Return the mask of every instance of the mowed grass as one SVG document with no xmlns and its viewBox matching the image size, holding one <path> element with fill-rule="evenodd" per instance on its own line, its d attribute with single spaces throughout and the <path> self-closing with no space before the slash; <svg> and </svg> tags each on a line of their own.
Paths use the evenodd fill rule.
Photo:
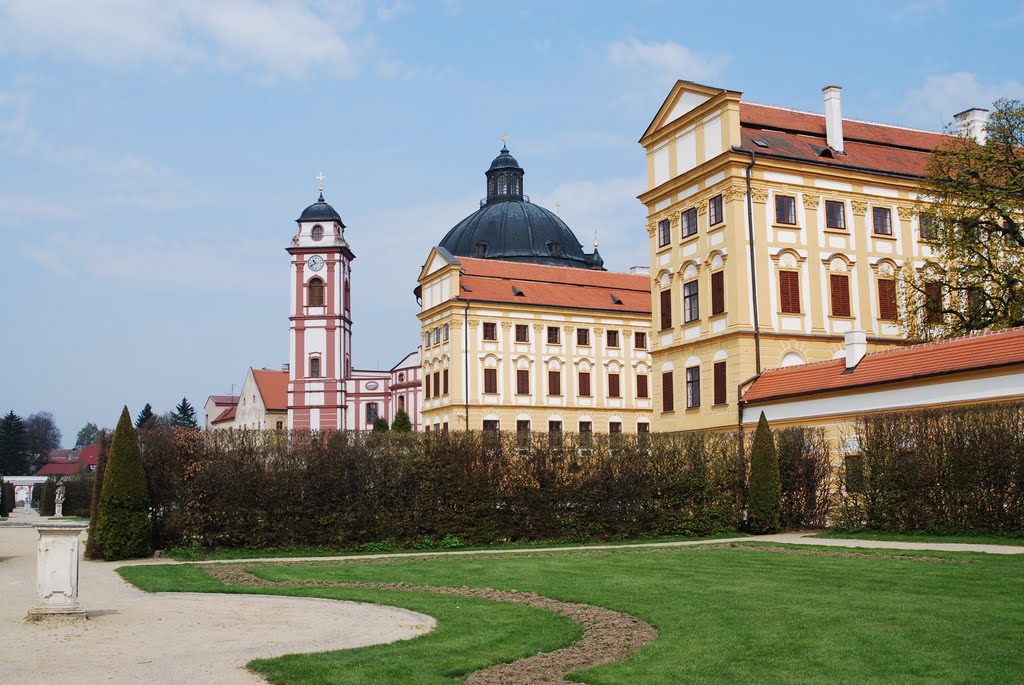
<svg viewBox="0 0 1024 685">
<path fill-rule="evenodd" d="M 658 639 L 630 659 L 575 674 L 572 679 L 594 685 L 706 683 L 1021 683 L 1024 673 L 1024 557 L 928 553 L 931 557 L 970 562 L 950 563 L 903 558 L 865 553 L 855 558 L 760 551 L 740 543 L 726 547 L 512 555 L 500 558 L 482 556 L 397 560 L 384 564 L 328 563 L 248 567 L 259 576 L 274 581 L 405 582 L 415 584 L 486 587 L 531 591 L 558 599 L 593 604 L 633 614 L 658 628 Z M 468 661 L 504 660 L 522 644 L 563 643 L 574 638 L 559 616 L 542 639 L 536 627 L 510 625 L 503 614 L 510 606 L 484 602 L 481 617 L 465 625 L 451 604 L 469 604 L 465 599 L 429 594 L 276 587 L 246 589 L 380 602 L 410 608 L 437 617 L 441 626 L 433 634 L 402 643 L 324 655 L 292 656 L 257 662 L 253 666 L 276 683 L 451 683 L 463 679 Z M 144 589 L 217 590 L 217 582 L 187 567 L 127 567 L 121 573 Z M 177 573 L 169 582 L 151 575 Z"/>
<path fill-rule="evenodd" d="M 880 531 L 839 532 L 835 531 L 826 531 L 812 536 L 820 538 L 867 540 L 936 543 L 984 544 L 997 545 L 1024 546 L 1024 537 L 984 536 L 954 536 L 892 533 Z"/>
</svg>

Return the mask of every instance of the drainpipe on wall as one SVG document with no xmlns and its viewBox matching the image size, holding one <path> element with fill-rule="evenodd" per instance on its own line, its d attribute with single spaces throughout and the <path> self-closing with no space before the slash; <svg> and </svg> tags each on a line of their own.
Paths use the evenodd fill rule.
<svg viewBox="0 0 1024 685">
<path fill-rule="evenodd" d="M 468 389 L 469 391 L 468 376 L 469 350 L 468 349 L 468 314 L 470 303 L 469 299 L 465 301 L 463 328 L 464 333 L 463 348 L 463 358 L 464 362 L 463 377 L 464 410 L 465 414 L 465 430 L 469 432 L 469 404 Z"/>
<path fill-rule="evenodd" d="M 751 159 L 750 163 L 746 168 L 746 190 L 748 229 L 751 287 L 753 310 L 753 320 L 755 344 L 755 365 L 757 375 L 761 373 L 761 359 L 759 317 L 757 291 L 757 274 L 755 262 L 755 252 L 752 199 L 752 169 L 756 160 L 755 151 L 738 148 L 734 148 L 735 151 L 748 153 Z"/>
</svg>

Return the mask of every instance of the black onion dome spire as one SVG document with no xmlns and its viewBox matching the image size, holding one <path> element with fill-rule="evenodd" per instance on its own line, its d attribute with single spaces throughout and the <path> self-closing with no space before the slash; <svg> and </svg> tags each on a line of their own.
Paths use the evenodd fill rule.
<svg viewBox="0 0 1024 685">
<path fill-rule="evenodd" d="M 297 221 L 299 222 L 316 221 L 321 221 L 328 222 L 335 221 L 344 225 L 338 212 L 329 204 L 325 201 L 322 191 L 317 201 L 313 204 L 304 209 Z"/>
<path fill-rule="evenodd" d="M 603 270 L 603 261 L 598 254 L 586 254 L 574 233 L 556 214 L 545 208 L 530 202 L 523 190 L 524 170 L 504 145 L 485 173 L 487 180 L 487 195 L 478 210 L 461 221 L 446 234 L 439 245 L 454 256 L 477 257 L 566 267 Z"/>
</svg>

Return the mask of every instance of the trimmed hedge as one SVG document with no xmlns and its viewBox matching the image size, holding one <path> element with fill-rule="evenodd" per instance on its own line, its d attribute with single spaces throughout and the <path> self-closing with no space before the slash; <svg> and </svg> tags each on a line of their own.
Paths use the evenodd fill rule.
<svg viewBox="0 0 1024 685">
<path fill-rule="evenodd" d="M 56 494 L 58 482 L 63 481 L 65 488 L 65 497 L 62 509 L 63 516 L 73 516 L 88 517 L 89 513 L 94 477 L 92 473 L 80 473 L 61 477 L 51 476 L 41 485 L 42 491 L 40 498 L 40 514 L 44 516 L 54 516 L 56 507 Z"/>
<path fill-rule="evenodd" d="M 982 534 L 1024 536 L 1024 402 L 929 411 L 877 415 L 863 418 L 857 427 L 861 454 L 847 458 L 842 474 L 844 489 L 835 527 L 844 530 L 871 529 L 885 531 L 953 535 Z"/>
<path fill-rule="evenodd" d="M 773 434 L 764 413 L 762 411 L 754 437 L 751 454 L 749 501 L 749 529 L 754 534 L 776 533 L 780 525 L 781 491 L 779 466 Z"/>
<path fill-rule="evenodd" d="M 145 556 L 149 553 L 151 539 L 150 510 L 146 476 L 144 471 L 138 439 L 126 406 L 113 435 L 103 479 L 96 526 L 97 544 L 104 559 L 115 560 Z"/>
</svg>

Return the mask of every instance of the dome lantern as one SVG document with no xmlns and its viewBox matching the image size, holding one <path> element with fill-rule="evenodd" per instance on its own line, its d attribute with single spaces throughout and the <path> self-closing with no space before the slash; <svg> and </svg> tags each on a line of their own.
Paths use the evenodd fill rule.
<svg viewBox="0 0 1024 685">
<path fill-rule="evenodd" d="M 507 145 L 503 142 L 503 146 L 499 154 L 492 162 L 489 169 L 484 173 L 487 177 L 487 204 L 494 202 L 510 200 L 524 201 L 523 184 L 524 171 L 516 160 L 508 151 Z"/>
</svg>

